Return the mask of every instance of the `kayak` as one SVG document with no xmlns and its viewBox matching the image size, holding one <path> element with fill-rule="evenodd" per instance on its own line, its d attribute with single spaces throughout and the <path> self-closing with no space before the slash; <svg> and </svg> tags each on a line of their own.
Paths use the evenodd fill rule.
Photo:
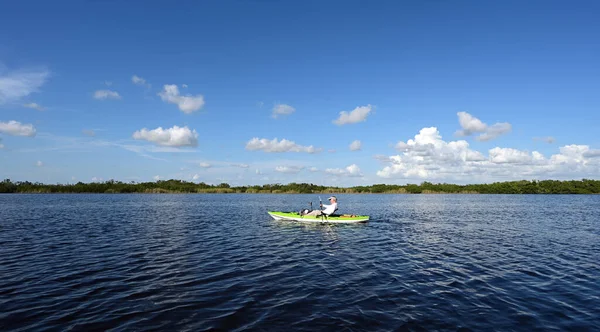
<svg viewBox="0 0 600 332">
<path fill-rule="evenodd" d="M 302 216 L 297 212 L 291 212 L 269 211 L 268 213 L 273 219 L 277 220 L 296 221 L 301 222 L 324 223 L 364 223 L 369 220 L 369 216 L 349 215 L 345 215 L 319 216 L 318 217 L 312 216 Z"/>
</svg>

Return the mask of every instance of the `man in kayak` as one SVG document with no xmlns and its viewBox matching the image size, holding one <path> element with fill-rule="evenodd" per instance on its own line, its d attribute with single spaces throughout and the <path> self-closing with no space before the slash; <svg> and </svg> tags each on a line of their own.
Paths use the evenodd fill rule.
<svg viewBox="0 0 600 332">
<path fill-rule="evenodd" d="M 314 210 L 304 215 L 307 216 L 317 216 L 326 215 L 328 216 L 334 213 L 338 208 L 337 203 L 337 198 L 334 196 L 332 196 L 327 199 L 332 203 L 329 205 L 322 205 L 322 210 Z"/>
</svg>

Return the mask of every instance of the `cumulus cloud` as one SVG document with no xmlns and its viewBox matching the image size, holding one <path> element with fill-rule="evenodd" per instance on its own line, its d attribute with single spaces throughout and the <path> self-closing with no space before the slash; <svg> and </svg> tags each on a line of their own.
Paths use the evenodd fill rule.
<svg viewBox="0 0 600 332">
<path fill-rule="evenodd" d="M 560 153 L 552 155 L 548 158 L 538 151 L 526 151 L 510 148 L 495 147 L 489 150 L 487 156 L 480 152 L 471 149 L 468 142 L 461 140 L 448 142 L 443 140 L 437 128 L 431 127 L 422 129 L 414 138 L 404 142 L 398 142 L 396 147 L 400 154 L 388 157 L 389 163 L 382 169 L 377 172 L 378 177 L 388 178 L 440 180 L 472 182 L 477 179 L 481 181 L 500 181 L 521 179 L 563 177 L 569 178 L 592 175 L 600 173 L 600 158 L 594 159 L 595 155 L 600 153 L 586 145 L 568 145 L 560 148 Z M 377 159 L 384 160 L 382 155 Z"/>
<path fill-rule="evenodd" d="M 162 178 L 158 175 L 156 175 L 152 178 L 156 181 L 158 181 Z"/>
<path fill-rule="evenodd" d="M 0 104 L 2 104 L 16 101 L 33 93 L 39 91 L 39 88 L 46 82 L 50 75 L 49 71 L 45 70 L 22 70 L 6 73 L 2 73 L 0 68 Z"/>
<path fill-rule="evenodd" d="M 272 111 L 272 117 L 275 118 L 279 118 L 277 117 L 284 115 L 282 116 L 293 114 L 291 113 L 295 112 L 295 108 L 289 105 L 285 104 L 278 104 L 276 105 L 275 105 Z"/>
<path fill-rule="evenodd" d="M 592 150 L 590 149 L 582 153 L 583 157 L 586 158 L 595 158 L 600 157 L 600 149 L 594 149 Z"/>
<path fill-rule="evenodd" d="M 544 137 L 534 137 L 533 140 L 536 141 L 540 141 L 545 142 L 549 144 L 551 144 L 555 142 L 556 141 L 554 137 L 548 136 Z"/>
<path fill-rule="evenodd" d="M 198 145 L 198 135 L 196 130 L 191 130 L 187 127 L 179 127 L 175 125 L 171 128 L 165 129 L 159 127 L 153 130 L 149 130 L 145 128 L 135 132 L 134 131 L 133 138 L 137 140 L 145 140 L 161 146 L 176 147 L 194 147 Z"/>
<path fill-rule="evenodd" d="M 169 103 L 176 104 L 181 111 L 187 114 L 200 110 L 205 104 L 203 95 L 195 95 L 197 96 L 189 95 L 181 95 L 177 86 L 178 85 L 164 85 L 163 89 L 164 90 L 158 93 L 162 100 Z"/>
<path fill-rule="evenodd" d="M 199 166 L 203 168 L 209 168 L 213 166 L 209 163 L 205 162 L 201 162 L 200 161 Z"/>
<path fill-rule="evenodd" d="M 43 111 L 46 109 L 40 105 L 36 103 L 26 103 L 28 104 L 23 104 L 23 107 L 34 109 L 39 111 Z"/>
<path fill-rule="evenodd" d="M 534 150 L 535 156 L 528 152 L 510 148 L 501 148 L 497 147 L 489 150 L 489 161 L 493 163 L 504 164 L 527 164 L 532 162 L 536 157 L 539 159 L 543 159 L 543 156 L 538 152 Z"/>
<path fill-rule="evenodd" d="M 508 133 L 512 130 L 511 124 L 505 122 L 503 123 L 497 123 L 489 126 L 477 118 L 466 112 L 458 112 L 459 123 L 462 129 L 456 132 L 456 136 L 470 136 L 476 134 L 481 134 L 475 138 L 479 141 L 488 141 L 496 138 L 501 135 Z"/>
<path fill-rule="evenodd" d="M 360 140 L 356 140 L 352 142 L 349 147 L 351 151 L 357 151 L 361 150 L 361 148 L 362 144 Z"/>
<path fill-rule="evenodd" d="M 275 171 L 282 173 L 286 173 L 293 174 L 298 173 L 305 168 L 301 166 L 277 166 L 275 169 Z"/>
<path fill-rule="evenodd" d="M 363 175 L 360 169 L 355 163 L 344 168 L 326 168 L 325 173 L 337 176 L 358 177 L 362 177 Z"/>
<path fill-rule="evenodd" d="M 349 112 L 345 111 L 340 111 L 340 115 L 337 119 L 332 122 L 335 124 L 341 126 L 341 125 L 350 124 L 366 121 L 367 116 L 369 115 L 373 108 L 370 104 L 366 106 L 357 107 L 353 110 Z"/>
<path fill-rule="evenodd" d="M 121 97 L 118 92 L 110 90 L 96 90 L 93 97 L 96 99 L 101 100 L 113 99 L 116 100 L 121 99 Z"/>
<path fill-rule="evenodd" d="M 271 140 L 264 138 L 261 139 L 257 138 L 253 138 L 246 143 L 246 149 L 252 151 L 262 151 L 270 153 L 294 152 L 317 153 L 323 150 L 320 148 L 316 148 L 312 145 L 308 146 L 304 146 L 296 144 L 295 142 L 284 139 L 280 141 L 276 138 Z"/>
<path fill-rule="evenodd" d="M 0 133 L 9 135 L 14 136 L 25 136 L 32 137 L 36 135 L 36 130 L 32 124 L 22 124 L 19 122 L 13 120 L 6 122 L 0 122 Z"/>
<path fill-rule="evenodd" d="M 475 133 L 482 133 L 486 131 L 487 125 L 467 112 L 458 112 L 457 114 L 459 118 L 459 123 L 463 129 L 457 132 L 457 136 L 469 136 Z"/>
</svg>

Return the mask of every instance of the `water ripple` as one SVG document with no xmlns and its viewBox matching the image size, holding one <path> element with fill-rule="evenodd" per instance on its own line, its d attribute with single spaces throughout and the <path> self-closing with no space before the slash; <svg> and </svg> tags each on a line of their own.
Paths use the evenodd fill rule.
<svg viewBox="0 0 600 332">
<path fill-rule="evenodd" d="M 283 330 L 450 330 L 571 330 L 575 331 L 600 330 L 600 196 L 370 195 L 338 195 L 343 212 L 359 212 L 373 216 L 367 225 L 310 225 L 272 221 L 266 210 L 295 210 L 312 198 L 306 195 L 0 195 L 0 329 L 13 331 L 46 330 Z"/>
</svg>

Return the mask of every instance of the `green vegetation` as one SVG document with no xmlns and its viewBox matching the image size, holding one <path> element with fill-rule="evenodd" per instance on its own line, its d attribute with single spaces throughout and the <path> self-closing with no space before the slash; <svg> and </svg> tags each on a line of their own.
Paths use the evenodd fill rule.
<svg viewBox="0 0 600 332">
<path fill-rule="evenodd" d="M 0 183 L 0 193 L 407 193 L 416 194 L 455 193 L 506 194 L 600 194 L 600 181 L 587 179 L 567 181 L 546 180 L 542 181 L 520 181 L 479 184 L 461 185 L 441 183 L 437 184 L 426 182 L 419 184 L 396 185 L 376 184 L 369 186 L 359 186 L 343 188 L 337 187 L 328 187 L 305 183 L 273 184 L 233 187 L 226 183 L 212 185 L 175 180 L 137 183 L 133 182 L 127 183 L 111 180 L 104 182 L 65 184 L 47 184 L 26 182 L 16 182 L 6 179 Z"/>
</svg>

